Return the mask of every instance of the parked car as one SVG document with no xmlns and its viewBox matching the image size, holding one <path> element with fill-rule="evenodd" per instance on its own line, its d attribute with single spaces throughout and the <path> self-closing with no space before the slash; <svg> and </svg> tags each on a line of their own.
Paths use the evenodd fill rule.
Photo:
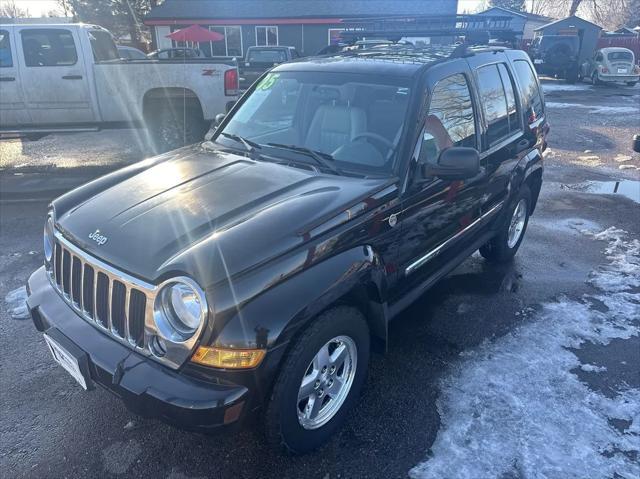
<svg viewBox="0 0 640 479">
<path fill-rule="evenodd" d="M 185 63 L 164 63 L 150 60 L 133 62 L 122 60 L 110 33 L 101 27 L 83 24 L 45 25 L 0 25 L 2 61 L 0 72 L 2 91 L 0 98 L 0 136 L 34 136 L 57 132 L 95 131 L 101 128 L 124 127 L 147 127 L 151 132 L 158 150 L 163 151 L 200 140 L 217 113 L 226 111 L 227 104 L 236 100 L 238 93 L 238 78 L 237 63 L 231 59 L 200 59 Z"/>
<path fill-rule="evenodd" d="M 117 50 L 120 58 L 130 60 L 147 60 L 147 55 L 143 52 L 136 48 L 127 46 L 117 45 Z"/>
<path fill-rule="evenodd" d="M 174 48 L 170 48 L 158 50 L 151 52 L 147 57 L 151 59 L 162 60 L 174 60 L 178 59 L 182 60 L 189 59 L 196 59 L 205 58 L 204 53 L 200 49 L 183 47 L 178 47 Z"/>
<path fill-rule="evenodd" d="M 489 48 L 453 49 L 448 59 L 441 44 L 430 50 L 381 50 L 373 57 L 365 51 L 282 64 L 261 77 L 207 136 L 206 142 L 138 163 L 87 184 L 53 201 L 44 225 L 44 265 L 28 279 L 28 309 L 56 359 L 86 390 L 100 385 L 117 395 L 135 413 L 158 418 L 184 428 L 206 431 L 245 424 L 258 414 L 269 442 L 299 454 L 317 447 L 338 430 L 355 404 L 365 381 L 371 349 L 384 350 L 389 322 L 478 249 L 489 262 L 511 261 L 522 243 L 541 188 L 547 124 L 542 93 L 531 62 L 523 51 Z"/>
<path fill-rule="evenodd" d="M 247 50 L 244 62 L 240 64 L 239 68 L 240 74 L 240 88 L 244 90 L 246 89 L 265 72 L 277 65 L 300 57 L 296 49 L 290 46 L 250 46 Z"/>
<path fill-rule="evenodd" d="M 577 35 L 542 35 L 534 39 L 529 51 L 532 60 L 538 73 L 565 79 L 569 83 L 574 83 L 578 80 L 580 68 L 579 62 L 580 40 Z"/>
<path fill-rule="evenodd" d="M 595 85 L 618 82 L 623 82 L 630 86 L 636 85 L 640 79 L 640 68 L 635 63 L 634 52 L 626 48 L 618 47 L 609 47 L 596 50 L 592 58 L 581 66 L 581 79 L 588 79 Z"/>
</svg>

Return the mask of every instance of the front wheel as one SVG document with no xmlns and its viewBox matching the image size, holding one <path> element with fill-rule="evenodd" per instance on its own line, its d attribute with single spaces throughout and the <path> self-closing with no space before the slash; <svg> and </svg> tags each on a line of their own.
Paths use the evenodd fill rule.
<svg viewBox="0 0 640 479">
<path fill-rule="evenodd" d="M 500 229 L 494 238 L 480 248 L 480 252 L 483 257 L 489 261 L 500 263 L 510 261 L 515 255 L 523 240 L 528 223 L 531 206 L 531 194 L 529 188 L 524 184 L 520 189 L 519 193 L 511 204 L 508 213 L 509 220 L 504 222 Z"/>
<path fill-rule="evenodd" d="M 291 453 L 304 453 L 315 449 L 327 441 L 343 424 L 351 408 L 355 405 L 365 380 L 369 358 L 369 331 L 365 319 L 358 310 L 345 306 L 339 306 L 321 314 L 297 340 L 284 361 L 265 412 L 265 431 L 268 442 Z"/>
</svg>

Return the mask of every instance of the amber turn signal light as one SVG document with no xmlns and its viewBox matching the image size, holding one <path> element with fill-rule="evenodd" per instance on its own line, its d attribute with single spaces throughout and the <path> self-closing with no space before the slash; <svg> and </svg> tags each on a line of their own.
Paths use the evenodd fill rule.
<svg viewBox="0 0 640 479">
<path fill-rule="evenodd" d="M 200 346 L 193 355 L 191 361 L 195 363 L 211 367 L 230 369 L 243 369 L 256 367 L 260 364 L 267 351 L 260 349 L 225 349 L 221 348 Z"/>
</svg>

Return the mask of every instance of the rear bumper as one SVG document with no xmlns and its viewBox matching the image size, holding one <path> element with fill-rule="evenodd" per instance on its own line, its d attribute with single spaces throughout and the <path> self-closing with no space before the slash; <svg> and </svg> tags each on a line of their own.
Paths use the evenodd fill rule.
<svg viewBox="0 0 640 479">
<path fill-rule="evenodd" d="M 74 313 L 51 286 L 43 267 L 32 274 L 28 281 L 28 297 L 27 304 L 36 328 L 64 342 L 81 355 L 85 355 L 88 363 L 88 374 L 92 382 L 103 387 L 122 399 L 129 410 L 141 416 L 157 418 L 181 428 L 206 432 L 226 426 L 237 425 L 247 416 L 249 391 L 247 387 L 220 380 L 216 383 L 203 381 L 172 370 L 136 353 L 105 335 Z"/>
<path fill-rule="evenodd" d="M 636 82 L 640 81 L 640 75 L 609 75 L 598 73 L 598 79 L 603 82 Z"/>
</svg>

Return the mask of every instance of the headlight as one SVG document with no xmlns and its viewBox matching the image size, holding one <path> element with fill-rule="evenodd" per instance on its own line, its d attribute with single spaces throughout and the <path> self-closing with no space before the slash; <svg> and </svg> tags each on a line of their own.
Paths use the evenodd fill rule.
<svg viewBox="0 0 640 479">
<path fill-rule="evenodd" d="M 44 247 L 44 253 L 46 262 L 49 263 L 52 261 L 54 248 L 54 229 L 53 220 L 50 215 L 46 221 L 44 227 L 43 237 Z"/>
<path fill-rule="evenodd" d="M 176 278 L 170 280 L 161 287 L 156 297 L 154 305 L 154 318 L 158 331 L 162 337 L 170 341 L 178 343 L 189 340 L 198 330 L 206 317 L 207 307 L 204 293 L 196 283 L 188 278 Z"/>
</svg>

